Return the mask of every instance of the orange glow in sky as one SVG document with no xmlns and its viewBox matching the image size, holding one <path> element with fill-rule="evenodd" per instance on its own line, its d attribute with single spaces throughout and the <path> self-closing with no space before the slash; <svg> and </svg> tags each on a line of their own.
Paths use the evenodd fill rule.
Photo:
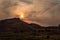
<svg viewBox="0 0 60 40">
<path fill-rule="evenodd" d="M 24 14 L 21 14 L 20 17 L 22 20 L 24 18 Z"/>
<path fill-rule="evenodd" d="M 22 11 L 19 16 L 21 18 L 19 19 L 24 19 L 25 17 L 24 13 Z"/>
</svg>

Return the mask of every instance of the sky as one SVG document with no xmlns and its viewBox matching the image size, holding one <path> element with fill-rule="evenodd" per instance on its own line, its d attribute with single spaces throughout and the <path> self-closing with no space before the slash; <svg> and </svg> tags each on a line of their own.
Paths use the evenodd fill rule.
<svg viewBox="0 0 60 40">
<path fill-rule="evenodd" d="M 56 25 L 60 24 L 60 0 L 0 0 L 0 20 L 13 18 L 18 17 L 20 17 L 21 14 L 24 14 L 24 18 L 26 18 L 32 21 L 38 22 L 43 24 L 50 25 Z"/>
</svg>

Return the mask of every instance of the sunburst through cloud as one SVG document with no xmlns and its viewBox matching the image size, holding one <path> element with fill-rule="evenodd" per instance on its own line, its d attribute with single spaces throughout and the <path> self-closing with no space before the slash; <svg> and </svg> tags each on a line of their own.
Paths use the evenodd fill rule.
<svg viewBox="0 0 60 40">
<path fill-rule="evenodd" d="M 0 20 L 6 19 L 19 17 L 21 20 L 25 20 L 25 21 L 29 20 L 28 23 L 30 21 L 35 23 L 36 21 L 39 25 L 39 23 L 45 26 L 46 25 L 56 25 L 60 24 L 60 0 L 0 0 Z"/>
</svg>

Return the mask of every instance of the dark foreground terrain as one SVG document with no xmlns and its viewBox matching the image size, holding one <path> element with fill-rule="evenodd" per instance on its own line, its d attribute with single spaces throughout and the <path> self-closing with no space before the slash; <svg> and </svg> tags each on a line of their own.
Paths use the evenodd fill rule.
<svg viewBox="0 0 60 40">
<path fill-rule="evenodd" d="M 52 26 L 46 27 L 40 26 L 36 24 L 30 23 L 32 24 L 28 24 L 24 22 L 18 18 L 12 18 L 14 19 L 10 19 L 2 20 L 0 22 L 0 40 L 60 40 L 60 25 L 56 26 Z"/>
</svg>

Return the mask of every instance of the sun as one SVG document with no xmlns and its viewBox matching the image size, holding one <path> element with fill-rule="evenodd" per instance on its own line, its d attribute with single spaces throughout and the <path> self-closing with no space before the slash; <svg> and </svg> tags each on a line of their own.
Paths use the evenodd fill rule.
<svg viewBox="0 0 60 40">
<path fill-rule="evenodd" d="M 21 14 L 20 17 L 22 20 L 24 18 L 24 14 Z"/>
<path fill-rule="evenodd" d="M 21 18 L 19 19 L 24 19 L 25 17 L 24 13 L 20 13 L 19 17 Z"/>
</svg>

